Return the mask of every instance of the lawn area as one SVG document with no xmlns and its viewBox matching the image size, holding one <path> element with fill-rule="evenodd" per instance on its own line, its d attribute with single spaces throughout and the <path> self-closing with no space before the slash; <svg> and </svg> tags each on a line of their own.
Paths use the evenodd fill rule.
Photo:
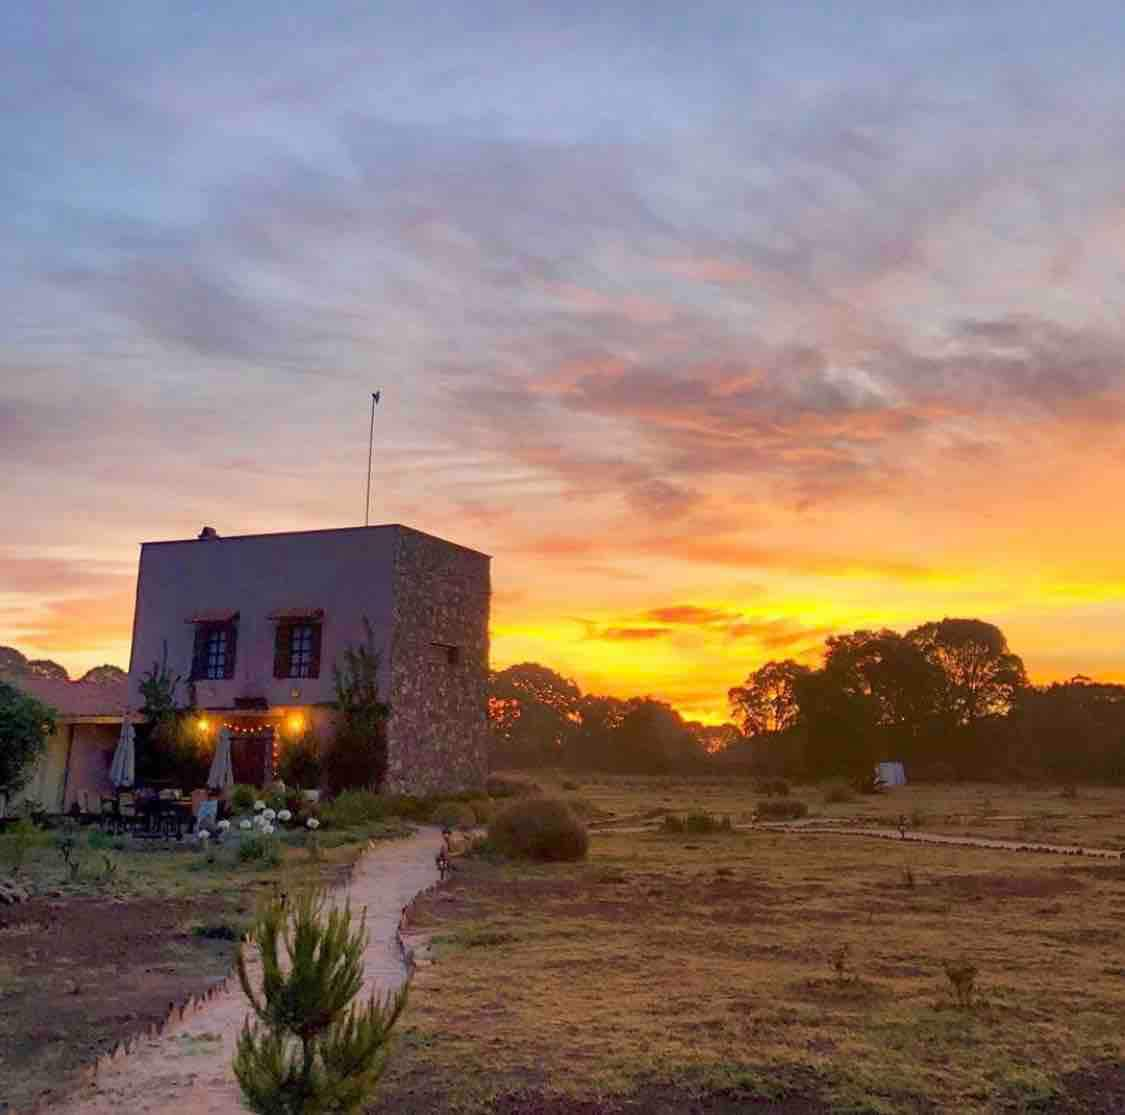
<svg viewBox="0 0 1125 1115">
<path fill-rule="evenodd" d="M 580 864 L 518 865 L 467 858 L 444 888 L 416 904 L 412 929 L 432 935 L 433 964 L 420 967 L 396 1052 L 373 1112 L 646 1112 L 755 1110 L 885 1112 L 1122 1111 L 1122 1017 L 1125 1012 L 1125 867 L 1075 858 L 761 831 L 700 835 L 592 832 L 589 859 Z M 820 812 L 865 819 L 925 809 L 942 818 L 982 808 L 985 795 L 1018 832 L 1024 820 L 1051 811 L 1065 836 L 1104 844 L 1125 834 L 1112 806 L 1125 807 L 1121 791 L 1081 790 L 1077 799 L 1044 791 L 973 787 L 899 789 L 883 797 L 823 807 L 812 789 L 793 788 Z M 757 799 L 749 782 L 567 777 L 566 794 L 621 817 L 658 809 L 751 815 Z M 959 1006 L 945 966 L 969 962 L 978 969 L 972 1006 Z"/>
<path fill-rule="evenodd" d="M 350 867 L 370 838 L 390 837 L 405 830 L 393 822 L 346 831 L 321 833 L 321 855 L 315 859 L 303 846 L 304 834 L 293 834 L 278 842 L 279 862 L 240 859 L 236 841 L 204 851 L 194 842 L 135 841 L 108 837 L 89 828 L 77 835 L 70 862 L 80 864 L 74 878 L 57 847 L 58 832 L 43 833 L 25 855 L 16 878 L 32 892 L 31 901 L 0 907 L 0 1112 L 58 1098 L 76 1084 L 80 1069 L 124 1040 L 165 1019 L 171 1003 L 179 1003 L 222 980 L 231 969 L 236 942 L 253 915 L 258 895 L 310 883 L 331 883 Z M 0 836 L 0 870 L 6 875 L 18 854 L 13 836 Z"/>
</svg>

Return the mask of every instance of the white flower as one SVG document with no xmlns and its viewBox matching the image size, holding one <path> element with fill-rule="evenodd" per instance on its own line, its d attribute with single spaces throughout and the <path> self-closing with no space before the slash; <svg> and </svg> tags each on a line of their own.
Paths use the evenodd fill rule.
<svg viewBox="0 0 1125 1115">
<path fill-rule="evenodd" d="M 306 823 L 308 829 L 312 830 L 316 830 L 319 826 L 319 821 L 315 818 L 309 818 Z"/>
<path fill-rule="evenodd" d="M 205 829 L 201 829 L 197 835 L 198 840 L 201 842 L 205 842 L 210 837 L 210 833 Z"/>
<path fill-rule="evenodd" d="M 230 821 L 225 819 L 218 822 L 217 827 L 220 832 L 226 832 L 230 827 Z"/>
<path fill-rule="evenodd" d="M 260 812 L 266 809 L 266 803 L 261 800 L 256 800 L 253 807 L 256 812 Z"/>
<path fill-rule="evenodd" d="M 292 818 L 292 813 L 287 808 L 277 813 L 277 819 L 283 822 L 289 822 Z"/>
<path fill-rule="evenodd" d="M 271 809 L 266 809 L 262 815 L 267 822 L 272 822 L 277 818 L 277 814 L 275 810 Z"/>
<path fill-rule="evenodd" d="M 274 831 L 274 826 L 271 824 L 266 824 L 262 830 L 265 835 L 271 835 Z"/>
<path fill-rule="evenodd" d="M 240 829 L 245 830 L 250 830 L 252 826 L 252 822 L 248 819 L 242 819 L 239 823 Z"/>
</svg>

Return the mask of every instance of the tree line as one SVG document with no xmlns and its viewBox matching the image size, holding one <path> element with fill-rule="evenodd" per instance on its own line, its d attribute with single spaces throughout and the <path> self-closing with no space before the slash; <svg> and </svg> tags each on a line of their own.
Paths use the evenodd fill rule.
<svg viewBox="0 0 1125 1115">
<path fill-rule="evenodd" d="M 1125 782 L 1125 686 L 1095 682 L 1083 676 L 1045 686 L 1031 686 L 1021 657 L 1012 652 L 1001 629 L 982 620 L 949 618 L 922 624 L 903 634 L 889 629 L 860 630 L 827 638 L 821 666 L 814 668 L 789 659 L 766 662 L 727 694 L 733 723 L 715 727 L 684 720 L 668 703 L 650 697 L 629 699 L 583 694 L 573 681 L 540 664 L 522 663 L 491 675 L 492 764 L 498 767 L 554 766 L 622 772 L 739 771 L 796 778 L 865 777 L 880 760 L 901 760 L 913 779 L 1032 778 Z"/>
</svg>

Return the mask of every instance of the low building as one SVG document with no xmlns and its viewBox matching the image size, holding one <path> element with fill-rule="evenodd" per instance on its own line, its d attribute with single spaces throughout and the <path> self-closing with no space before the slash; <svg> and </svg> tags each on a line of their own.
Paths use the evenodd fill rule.
<svg viewBox="0 0 1125 1115">
<path fill-rule="evenodd" d="M 482 788 L 486 775 L 488 644 L 491 558 L 484 554 L 400 525 L 378 526 L 225 537 L 206 527 L 196 539 L 145 543 L 141 550 L 127 697 L 134 711 L 142 705 L 141 681 L 162 663 L 181 680 L 178 699 L 200 710 L 200 733 L 212 736 L 225 726 L 232 732 L 235 779 L 260 783 L 268 778 L 288 741 L 309 730 L 328 740 L 335 696 L 334 670 L 347 649 L 371 642 L 380 659 L 379 690 L 391 709 L 387 730 L 387 792 L 425 795 Z"/>
<path fill-rule="evenodd" d="M 16 676 L 3 679 L 53 709 L 56 714 L 56 726 L 28 784 L 5 808 L 9 814 L 26 802 L 31 803 L 49 813 L 65 813 L 76 805 L 83 811 L 98 812 L 102 795 L 113 794 L 108 772 L 120 733 L 126 699 L 126 682 L 84 682 Z"/>
</svg>

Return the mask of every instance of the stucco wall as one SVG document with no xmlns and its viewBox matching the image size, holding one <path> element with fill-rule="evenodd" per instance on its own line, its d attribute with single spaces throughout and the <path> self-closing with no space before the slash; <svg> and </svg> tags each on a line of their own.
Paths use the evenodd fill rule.
<svg viewBox="0 0 1125 1115">
<path fill-rule="evenodd" d="M 121 727 L 112 725 L 75 724 L 63 809 L 69 809 L 76 800 L 81 808 L 98 811 L 101 796 L 113 795 L 113 786 L 109 779 L 109 772 Z"/>
<path fill-rule="evenodd" d="M 229 680 L 195 682 L 197 706 L 204 709 L 231 708 L 238 697 L 264 697 L 271 706 L 301 707 L 333 699 L 332 663 L 345 646 L 364 639 L 362 621 L 367 615 L 386 662 L 391 620 L 391 582 L 396 526 L 373 527 L 144 544 L 141 551 L 136 614 L 128 696 L 133 709 L 140 706 L 139 680 L 161 656 L 163 640 L 167 639 L 170 670 L 190 678 L 195 626 L 187 622 L 194 613 L 227 609 L 240 612 L 235 676 Z M 321 674 L 318 679 L 277 679 L 273 678 L 275 623 L 267 618 L 272 611 L 288 608 L 323 608 Z M 186 700 L 186 689 L 179 690 L 179 699 Z"/>
<path fill-rule="evenodd" d="M 487 556 L 405 528 L 399 532 L 394 560 L 394 589 L 389 698 L 392 710 L 388 728 L 388 792 L 421 795 L 483 788 L 487 773 L 487 684 L 489 653 L 490 560 Z M 445 651 L 434 643 L 455 647 L 457 660 L 451 664 Z"/>
</svg>

